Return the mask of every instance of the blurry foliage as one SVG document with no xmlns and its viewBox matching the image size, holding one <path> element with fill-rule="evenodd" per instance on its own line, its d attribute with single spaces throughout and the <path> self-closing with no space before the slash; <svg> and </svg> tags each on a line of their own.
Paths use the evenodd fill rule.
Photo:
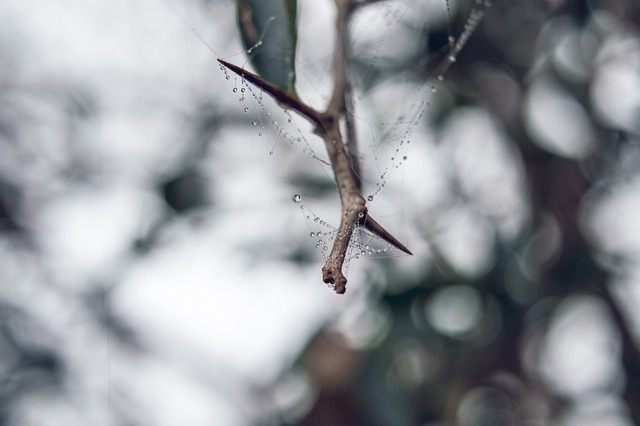
<svg viewBox="0 0 640 426">
<path fill-rule="evenodd" d="M 630 127 L 610 125 L 599 115 L 600 101 L 589 94 L 600 70 L 610 61 L 624 61 L 628 55 L 634 58 L 629 65 L 638 73 L 640 54 L 640 3 L 627 0 L 606 2 L 558 1 L 496 1 L 447 75 L 447 87 L 454 98 L 435 117 L 433 125 L 442 127 L 459 108 L 472 105 L 485 108 L 507 134 L 522 159 L 528 202 L 527 222 L 514 240 L 497 239 L 493 241 L 494 260 L 489 270 L 474 277 L 461 273 L 443 257 L 436 256 L 436 265 L 421 276 L 406 277 L 400 270 L 388 269 L 378 300 L 369 308 L 389 311 L 392 325 L 384 341 L 363 352 L 355 349 L 345 354 L 326 346 L 349 348 L 350 344 L 326 331 L 318 335 L 302 357 L 302 366 L 324 357 L 338 357 L 324 362 L 340 365 L 342 357 L 359 356 L 357 371 L 349 371 L 354 380 L 335 387 L 326 385 L 323 373 L 313 366 L 308 367 L 320 390 L 314 408 L 295 425 L 349 424 L 396 425 L 640 424 L 640 354 L 636 332 L 613 295 L 614 279 L 629 272 L 601 261 L 603 253 L 594 247 L 585 224 L 585 200 L 595 194 L 614 190 L 616 180 L 638 179 L 639 159 L 623 160 L 637 150 L 640 139 L 638 103 Z M 547 371 L 558 371 L 544 363 L 558 362 L 549 356 L 552 327 L 558 327 L 559 318 L 591 306 L 602 306 L 602 332 L 607 359 L 621 370 L 594 387 L 568 392 Z M 535 128 L 523 107 L 539 82 L 552 81 L 565 97 L 565 112 L 575 103 L 586 118 L 580 148 L 564 147 Z M 421 60 L 418 52 L 410 63 L 367 71 L 379 81 L 410 65 L 413 72 L 428 76 L 436 63 Z M 585 355 L 564 366 L 567 375 L 579 377 L 598 360 Z M 619 408 L 586 409 L 594 395 L 622 402 Z M 629 37 L 627 52 L 618 52 L 617 60 L 606 54 L 607 46 L 617 38 Z M 429 34 L 431 55 L 447 43 L 445 28 Z M 556 122 L 543 123 L 549 133 L 564 131 Z M 467 15 L 462 11 L 454 24 L 458 34 Z M 457 192 L 463 204 L 472 209 L 464 189 Z M 356 72 L 372 65 L 365 61 L 353 63 Z M 615 176 L 626 161 L 633 164 L 624 174 Z M 628 258 L 624 262 L 638 262 L 638 258 Z M 570 310 L 566 301 L 576 301 Z M 530 108 L 547 108 L 541 103 Z"/>
<path fill-rule="evenodd" d="M 609 194 L 616 185 L 639 178 L 639 119 L 637 106 L 631 118 L 607 115 L 607 102 L 593 98 L 592 91 L 606 66 L 635 57 L 634 72 L 640 71 L 640 3 L 634 0 L 507 0 L 495 2 L 446 77 L 447 97 L 431 122 L 440 132 L 462 107 L 483 107 L 507 135 L 514 149 L 513 161 L 525 177 L 526 223 L 513 238 L 493 238 L 486 250 L 492 254 L 488 269 L 477 274 L 457 270 L 429 239 L 433 256 L 419 272 L 409 276 L 391 262 L 371 265 L 368 303 L 355 325 L 327 324 L 311 341 L 291 370 L 269 389 L 250 389 L 266 399 L 291 389 L 292 398 L 265 417 L 263 424 L 331 425 L 501 425 L 586 424 L 640 424 L 640 357 L 636 333 L 611 291 L 612 281 L 629 271 L 625 267 L 640 261 L 625 252 L 606 252 L 585 224 L 585 207 Z M 97 159 L 83 153 L 82 140 L 93 136 L 90 130 L 98 104 L 81 88 L 41 87 L 36 95 L 12 79 L 20 72 L 0 73 L 0 165 L 5 161 L 23 166 L 0 169 L 0 226 L 3 250 L 2 286 L 25 285 L 49 275 L 33 236 L 39 230 L 25 225 L 29 211 L 71 185 L 91 188 L 108 174 Z M 105 317 L 98 300 L 109 303 L 109 294 L 90 294 L 83 309 L 65 297 L 65 292 L 49 281 L 42 292 L 63 320 L 42 318 L 35 307 L 24 306 L 11 290 L 0 294 L 0 424 L 12 425 L 12 410 L 27 393 L 49 395 L 68 391 L 77 377 L 60 336 L 50 331 L 82 323 L 87 335 L 110 323 L 113 345 L 123 345 L 133 351 L 144 351 L 144 344 L 126 325 Z M 221 111 L 199 105 L 187 138 L 194 149 L 169 174 L 156 178 L 156 194 L 168 209 L 131 245 L 132 255 L 142 257 L 162 241 L 156 237 L 162 228 L 216 202 L 215 191 L 207 191 L 200 161 L 222 125 L 248 125 L 240 111 Z M 586 306 L 590 316 L 603 319 L 604 345 L 616 370 L 585 391 L 561 388 L 546 364 L 554 353 L 548 339 L 561 324 L 577 336 L 580 332 L 570 321 Z M 550 81 L 588 123 L 586 146 L 568 147 L 557 145 L 552 124 L 550 134 L 541 133 L 524 109 L 532 87 Z M 404 63 L 372 63 L 353 60 L 354 76 L 367 67 L 370 86 L 408 68 L 417 80 L 427 78 L 444 54 L 448 35 L 446 28 L 435 28 L 428 34 L 429 42 Z M 475 214 L 480 210 L 453 173 L 448 186 L 457 203 Z M 326 193 L 329 183 L 301 173 L 291 180 L 309 194 Z M 114 424 L 149 424 L 124 412 L 128 402 L 113 400 Z M 417 222 L 437 222 L 451 213 L 453 203 L 427 212 L 415 212 Z M 461 2 L 452 24 L 456 35 L 461 33 L 472 2 Z M 31 125 L 36 114 L 46 115 L 49 125 L 41 135 Z M 289 258 L 293 262 L 308 263 L 314 256 L 299 249 L 303 241 Z M 586 356 L 566 365 L 570 375 L 594 359 Z M 592 398 L 610 402 L 594 414 L 587 410 Z M 500 235 L 498 219 L 477 215 L 492 227 L 491 235 Z M 361 329 L 371 333 L 359 346 L 352 334 Z M 96 341 L 78 339 L 89 346 L 89 359 Z M 42 140 L 49 142 L 38 147 L 29 142 Z M 83 312 L 79 319 L 68 312 Z"/>
</svg>

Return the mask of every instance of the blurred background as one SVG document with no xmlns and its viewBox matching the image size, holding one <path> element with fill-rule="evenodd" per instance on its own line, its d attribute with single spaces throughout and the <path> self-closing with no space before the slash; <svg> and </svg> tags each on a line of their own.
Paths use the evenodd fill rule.
<svg viewBox="0 0 640 426">
<path fill-rule="evenodd" d="M 391 128 L 412 133 L 408 157 L 370 206 L 370 212 L 416 254 L 354 259 L 349 263 L 347 294 L 339 297 L 321 282 L 322 251 L 316 250 L 308 211 L 336 224 L 339 206 L 334 184 L 326 166 L 298 149 L 296 136 L 317 143 L 306 125 L 294 119 L 283 139 L 279 125 L 251 125 L 292 118 L 218 67 L 215 56 L 245 65 L 231 0 L 3 0 L 0 4 L 0 424 L 13 426 L 172 425 L 564 425 L 627 426 L 640 424 L 640 5 L 636 0 L 527 0 L 493 1 L 386 0 L 367 5 L 354 17 L 352 67 L 367 189 L 380 185 L 379 168 L 395 164 L 376 149 L 384 145 L 385 120 L 397 120 L 407 104 L 426 109 L 416 124 Z M 301 1 L 299 5 L 298 88 L 303 99 L 322 107 L 330 80 L 333 1 Z M 449 36 L 459 37 L 479 10 L 486 14 L 442 79 L 434 78 L 446 57 Z M 290 199 L 299 192 L 307 213 Z"/>
</svg>

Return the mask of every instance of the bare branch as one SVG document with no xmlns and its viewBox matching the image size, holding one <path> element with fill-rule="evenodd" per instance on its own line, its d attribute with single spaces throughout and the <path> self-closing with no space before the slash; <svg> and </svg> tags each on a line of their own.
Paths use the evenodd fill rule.
<svg viewBox="0 0 640 426">
<path fill-rule="evenodd" d="M 218 59 L 220 63 L 248 81 L 254 84 L 276 99 L 283 107 L 293 109 L 316 125 L 315 132 L 323 139 L 335 177 L 341 203 L 341 221 L 330 253 L 322 269 L 323 281 L 332 285 L 338 294 L 345 294 L 347 279 L 341 271 L 355 227 L 361 226 L 406 253 L 412 254 L 408 249 L 367 214 L 366 203 L 360 192 L 361 188 L 355 130 L 352 113 L 353 109 L 352 96 L 347 70 L 349 37 L 348 32 L 349 20 L 354 9 L 363 3 L 356 0 L 335 0 L 338 11 L 336 23 L 336 40 L 334 70 L 334 85 L 330 101 L 325 112 L 318 112 L 298 98 L 296 94 L 284 90 L 256 75 L 224 60 Z M 340 128 L 340 120 L 345 117 L 349 146 L 345 145 Z"/>
<path fill-rule="evenodd" d="M 327 113 L 331 112 L 337 114 L 341 114 L 345 112 L 345 95 L 349 83 L 347 74 L 348 66 L 348 48 L 349 42 L 348 29 L 351 13 L 354 7 L 354 2 L 351 0 L 334 0 L 337 8 L 336 27 L 336 36 L 334 56 L 334 85 L 331 99 L 327 108 Z"/>
<path fill-rule="evenodd" d="M 365 199 L 361 195 L 346 154 L 337 120 L 331 116 L 327 116 L 325 125 L 316 129 L 318 133 L 324 140 L 337 184 L 342 208 L 341 220 L 332 249 L 322 270 L 324 282 L 333 285 L 336 292 L 340 294 L 345 293 L 347 280 L 342 273 L 342 267 L 353 231 L 358 224 L 360 218 L 366 215 Z"/>
</svg>

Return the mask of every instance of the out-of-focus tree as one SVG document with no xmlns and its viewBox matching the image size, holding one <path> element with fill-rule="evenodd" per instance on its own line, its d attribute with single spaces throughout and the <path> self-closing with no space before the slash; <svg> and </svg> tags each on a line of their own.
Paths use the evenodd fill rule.
<svg viewBox="0 0 640 426">
<path fill-rule="evenodd" d="M 370 273 L 371 280 L 383 283 L 370 307 L 375 313 L 362 314 L 363 328 L 384 329 L 385 336 L 363 350 L 328 329 L 316 335 L 299 361 L 319 390 L 312 410 L 295 424 L 429 425 L 640 424 L 640 351 L 637 315 L 633 314 L 638 298 L 638 212 L 640 153 L 640 3 L 629 1 L 496 1 L 447 75 L 442 97 L 449 96 L 428 126 L 435 126 L 446 162 L 449 196 L 427 211 L 410 211 L 431 249 L 431 267 L 408 275 L 397 265 Z M 446 250 L 449 238 L 461 238 L 473 266 Z M 510 169 L 523 178 L 518 188 L 523 197 L 515 207 L 509 197 Z M 414 55 L 411 70 L 418 75 L 433 77 L 432 63 Z M 400 64 L 366 70 L 384 80 L 408 66 Z M 472 5 L 462 4 L 454 28 L 461 32 Z M 449 33 L 430 32 L 430 40 L 442 43 Z M 372 65 L 353 62 L 354 73 Z M 526 218 L 513 227 L 513 214 Z M 442 46 L 429 44 L 429 55 Z"/>
<path fill-rule="evenodd" d="M 633 0 L 582 1 L 558 0 L 434 1 L 363 1 L 354 17 L 348 63 L 358 114 L 381 114 L 399 104 L 381 89 L 401 82 L 435 88 L 415 129 L 402 186 L 389 188 L 406 196 L 403 219 L 413 257 L 352 260 L 349 292 L 328 300 L 301 299 L 300 288 L 321 287 L 318 257 L 285 208 L 264 199 L 294 191 L 336 201 L 336 188 L 330 177 L 311 173 L 297 151 L 282 149 L 278 171 L 287 174 L 286 185 L 260 168 L 272 158 L 243 139 L 273 130 L 254 127 L 244 105 L 219 72 L 210 51 L 199 65 L 171 67 L 169 58 L 184 58 L 184 44 L 174 46 L 158 32 L 152 44 L 137 48 L 135 42 L 161 25 L 161 12 L 135 13 L 137 31 L 123 25 L 114 2 L 83 2 L 102 11 L 90 26 L 83 19 L 40 35 L 49 19 L 50 6 L 28 8 L 33 28 L 13 28 L 18 2 L 0 4 L 0 322 L 0 425 L 49 425 L 295 424 L 304 425 L 640 425 L 640 318 L 637 314 L 640 273 L 640 4 Z M 260 348 L 290 344 L 278 366 L 247 376 L 237 367 L 255 354 L 244 348 L 261 339 L 248 324 L 267 323 L 280 312 L 263 315 L 253 310 L 275 273 L 296 279 L 278 279 L 278 299 L 324 312 L 288 325 L 285 337 Z M 228 2 L 192 1 L 191 6 L 217 25 L 188 30 L 218 46 L 239 46 Z M 298 27 L 299 63 L 310 68 L 320 63 L 308 47 L 312 19 Z M 461 36 L 477 10 L 485 13 L 453 62 L 447 60 L 451 36 Z M 244 295 L 223 306 L 209 290 L 231 285 L 245 284 Z M 74 41 L 89 33 L 86 44 L 49 49 L 68 28 Z M 298 70 L 299 97 L 312 96 L 316 82 Z M 214 351 L 205 343 L 231 336 L 246 345 Z M 366 29 L 375 13 L 388 13 L 386 26 Z M 52 56 L 77 59 L 74 69 L 55 66 Z M 198 324 L 202 312 L 222 312 L 213 323 Z M 372 184 L 371 171 L 363 167 L 363 184 Z M 175 77 L 175 68 L 190 74 L 189 80 Z M 187 267 L 166 274 L 166 264 Z M 29 43 L 44 37 L 40 51 Z M 416 101 L 409 91 L 400 104 Z M 314 3 L 300 1 L 298 13 Z M 121 40 L 111 51 L 106 40 Z M 450 64 L 440 81 L 441 64 Z"/>
</svg>

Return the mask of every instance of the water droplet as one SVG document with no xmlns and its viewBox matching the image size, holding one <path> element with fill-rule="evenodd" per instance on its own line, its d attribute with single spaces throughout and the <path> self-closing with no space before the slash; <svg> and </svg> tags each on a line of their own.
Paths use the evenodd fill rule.
<svg viewBox="0 0 640 426">
<path fill-rule="evenodd" d="M 264 134 L 261 132 L 259 132 L 258 135 L 261 136 Z"/>
<path fill-rule="evenodd" d="M 438 78 L 439 81 L 444 81 L 444 75 L 439 75 Z"/>
<path fill-rule="evenodd" d="M 224 79 L 229 80 L 230 78 L 230 76 L 228 75 L 224 77 L 226 78 Z"/>
<path fill-rule="evenodd" d="M 241 88 L 241 92 L 245 92 L 245 88 Z"/>
<path fill-rule="evenodd" d="M 249 108 L 247 107 L 245 107 L 244 110 L 245 113 L 249 112 Z"/>
<path fill-rule="evenodd" d="M 257 125 L 257 121 L 252 121 L 252 125 L 255 126 Z"/>
<path fill-rule="evenodd" d="M 311 232 L 310 235 L 310 237 L 315 237 L 315 232 Z"/>
<path fill-rule="evenodd" d="M 449 62 L 456 62 L 456 56 L 454 55 L 449 55 L 448 58 Z"/>
<path fill-rule="evenodd" d="M 292 196 L 292 200 L 295 204 L 296 203 L 300 202 L 302 197 L 301 196 L 300 194 L 295 194 Z"/>
<path fill-rule="evenodd" d="M 404 156 L 403 159 L 404 160 L 406 161 L 408 158 L 407 156 Z"/>
<path fill-rule="evenodd" d="M 320 248 L 320 244 L 316 244 L 316 248 Z"/>
<path fill-rule="evenodd" d="M 269 155 L 273 155 L 274 153 L 274 152 L 272 149 L 269 153 Z"/>
<path fill-rule="evenodd" d="M 367 200 L 371 202 L 372 200 L 373 202 L 374 197 L 371 195 L 370 194 L 367 198 Z"/>
<path fill-rule="evenodd" d="M 435 92 L 436 94 L 437 90 L 436 86 L 431 86 L 431 90 L 434 94 Z"/>
<path fill-rule="evenodd" d="M 238 89 L 235 87 L 232 89 L 234 93 L 236 93 Z"/>
<path fill-rule="evenodd" d="M 364 217 L 364 213 L 363 212 L 359 212 L 358 214 L 358 218 L 362 218 Z"/>
</svg>

